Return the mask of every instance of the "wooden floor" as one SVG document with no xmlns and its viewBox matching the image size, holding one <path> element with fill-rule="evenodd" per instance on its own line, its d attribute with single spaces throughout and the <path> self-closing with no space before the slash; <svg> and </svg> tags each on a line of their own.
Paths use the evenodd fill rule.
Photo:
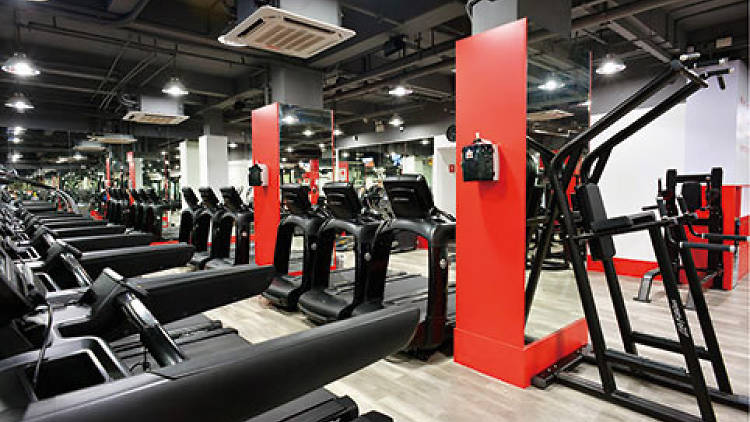
<svg viewBox="0 0 750 422">
<path fill-rule="evenodd" d="M 352 397 L 363 411 L 378 410 L 391 416 L 398 422 L 425 421 L 631 421 L 650 420 L 641 415 L 562 386 L 554 385 L 546 390 L 533 388 L 521 389 L 486 376 L 453 362 L 451 358 L 437 353 L 427 363 L 397 354 L 329 385 L 331 392 Z M 732 292 L 709 290 L 707 297 L 735 392 L 748 395 L 750 374 L 748 323 L 750 304 L 750 288 L 747 278 Z M 208 312 L 209 317 L 222 320 L 227 325 L 238 329 L 243 337 L 252 342 L 260 342 L 313 327 L 299 313 L 285 313 L 272 308 L 260 298 L 253 298 Z M 535 308 L 530 317 L 527 333 L 537 336 L 551 332 L 582 315 L 571 272 L 547 272 L 541 282 Z M 622 278 L 622 287 L 634 329 L 667 336 L 674 337 L 674 329 L 660 285 L 655 284 L 652 303 L 640 303 L 629 300 L 637 291 L 638 279 Z M 618 386 L 629 391 L 692 412 L 698 411 L 691 397 L 618 376 Z M 592 273 L 591 278 L 608 344 L 615 347 L 620 343 L 606 285 L 600 273 Z M 396 255 L 392 258 L 393 268 L 408 271 L 424 271 L 427 256 L 422 251 Z M 720 405 L 714 405 L 719 421 L 748 421 L 748 414 Z M 679 358 L 642 347 L 642 354 L 681 364 Z M 690 324 L 697 342 L 701 341 L 696 318 L 692 314 Z M 593 368 L 583 367 L 581 374 L 597 378 Z M 715 384 L 708 366 L 704 369 L 709 383 Z"/>
</svg>

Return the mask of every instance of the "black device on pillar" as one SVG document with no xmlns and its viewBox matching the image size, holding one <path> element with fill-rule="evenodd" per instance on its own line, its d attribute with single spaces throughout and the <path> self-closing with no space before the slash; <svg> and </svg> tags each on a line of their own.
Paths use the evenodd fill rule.
<svg viewBox="0 0 750 422">
<path fill-rule="evenodd" d="M 219 230 L 224 232 L 217 236 L 217 242 L 223 242 L 222 246 L 216 248 L 217 252 L 215 256 L 205 264 L 205 268 L 209 269 L 237 265 L 242 265 L 250 263 L 254 254 L 252 254 L 250 238 L 254 216 L 254 212 L 249 206 L 244 204 L 238 192 L 233 186 L 220 188 L 223 199 L 223 205 L 227 211 L 222 218 Z M 230 245 L 233 232 L 235 240 L 233 249 Z M 228 219 L 232 224 L 224 222 Z M 212 243 L 212 251 L 215 243 Z"/>
<path fill-rule="evenodd" d="M 644 207 L 644 210 L 658 210 L 662 217 L 676 217 L 682 213 L 702 213 L 703 217 L 691 222 L 687 227 L 694 237 L 707 240 L 709 244 L 720 245 L 729 238 L 735 242 L 732 253 L 737 257 L 739 242 L 746 242 L 746 236 L 739 236 L 739 221 L 734 222 L 735 233 L 729 235 L 723 234 L 724 218 L 722 203 L 723 169 L 718 167 L 705 174 L 678 174 L 675 169 L 666 170 L 666 186 L 662 188 L 662 179 L 658 181 L 657 205 Z M 701 285 L 721 289 L 724 276 L 724 254 L 728 252 L 721 248 L 702 251 L 705 255 L 705 265 L 696 269 L 702 277 Z M 643 302 L 650 302 L 650 293 L 654 278 L 662 273 L 658 267 L 647 272 L 642 278 L 638 294 L 634 299 Z M 678 245 L 671 243 L 667 246 L 674 273 L 679 275 L 684 272 L 684 267 L 681 263 Z M 694 310 L 692 296 L 688 295 L 686 307 Z M 680 195 L 677 194 L 677 186 L 681 184 Z M 700 227 L 699 231 L 694 229 Z"/>
<path fill-rule="evenodd" d="M 615 217 L 607 215 L 598 184 L 612 152 L 615 147 L 697 91 L 708 86 L 706 79 L 721 74 L 722 70 L 696 74 L 677 61 L 673 61 L 667 69 L 564 146 L 553 158 L 547 173 L 550 177 L 554 199 L 529 275 L 526 292 L 526 314 L 533 304 L 534 295 L 554 228 L 553 221 L 558 220 L 562 223 L 562 233 L 568 250 L 592 345 L 567 357 L 532 379 L 536 386 L 545 387 L 552 382 L 557 382 L 663 421 L 716 421 L 713 404 L 720 403 L 748 411 L 748 398 L 733 392 L 693 258 L 692 249 L 729 249 L 730 245 L 687 242 L 685 226 L 695 220 L 695 214 L 687 212 L 676 216 L 659 218 L 651 211 Z M 661 271 L 669 312 L 673 319 L 677 340 L 634 330 L 631 325 L 615 268 L 614 258 L 616 252 L 612 236 L 643 231 L 648 232 Z M 591 257 L 602 264 L 624 350 L 613 349 L 606 344 L 586 267 L 585 259 L 580 250 L 588 246 Z M 698 415 L 620 390 L 613 375 L 615 371 L 692 395 L 698 404 Z M 641 104 L 680 77 L 688 81 L 583 158 L 591 140 L 615 124 Z M 696 345 L 678 288 L 678 276 L 674 271 L 668 250 L 670 243 L 678 249 L 695 307 L 704 346 Z M 686 364 L 686 369 L 639 355 L 640 345 L 679 355 Z M 595 363 L 601 383 L 572 373 L 582 363 Z M 572 205 L 566 190 L 580 161 L 580 179 Z M 711 363 L 718 388 L 708 387 L 700 360 Z M 576 210 L 580 212 L 580 219 L 573 214 Z M 732 240 L 723 236 L 722 241 Z"/>
</svg>

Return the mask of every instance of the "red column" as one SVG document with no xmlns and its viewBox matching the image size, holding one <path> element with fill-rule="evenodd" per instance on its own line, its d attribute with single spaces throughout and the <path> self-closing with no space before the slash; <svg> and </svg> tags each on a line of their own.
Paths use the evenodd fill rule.
<svg viewBox="0 0 750 422">
<path fill-rule="evenodd" d="M 478 131 L 481 137 L 498 145 L 500 169 L 499 180 L 495 182 L 463 182 L 461 167 L 457 166 L 456 198 L 457 206 L 456 253 L 457 257 L 457 320 L 454 357 L 457 362 L 516 385 L 524 387 L 529 385 L 531 377 L 586 342 L 586 329 L 583 321 L 527 346 L 524 341 L 525 225 L 526 147 L 527 21 L 523 19 L 456 42 L 456 92 L 457 164 L 462 161 L 461 148 L 473 142 Z"/>
<path fill-rule="evenodd" d="M 257 264 L 262 265 L 273 264 L 277 228 L 280 220 L 280 151 L 279 112 L 278 103 L 274 103 L 252 111 L 252 159 L 254 163 L 265 164 L 268 169 L 268 186 L 262 187 L 254 187 L 255 260 Z"/>
</svg>

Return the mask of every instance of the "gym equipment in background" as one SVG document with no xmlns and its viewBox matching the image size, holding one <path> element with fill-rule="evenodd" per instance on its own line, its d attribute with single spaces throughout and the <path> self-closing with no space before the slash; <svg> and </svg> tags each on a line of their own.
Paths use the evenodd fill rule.
<svg viewBox="0 0 750 422">
<path fill-rule="evenodd" d="M 233 186 L 220 188 L 223 199 L 223 205 L 226 210 L 219 225 L 220 234 L 212 242 L 211 249 L 216 248 L 217 253 L 204 266 L 208 269 L 227 266 L 247 264 L 251 262 L 251 248 L 250 237 L 254 215 L 253 210 L 244 204 L 238 192 Z M 233 231 L 235 236 L 234 248 L 231 248 L 231 240 Z M 220 246 L 213 242 L 221 242 Z"/>
<path fill-rule="evenodd" d="M 673 61 L 667 69 L 564 146 L 555 156 L 548 171 L 555 199 L 529 275 L 527 291 L 527 313 L 533 301 L 533 295 L 554 228 L 551 222 L 559 219 L 572 264 L 591 342 L 591 349 L 579 351 L 563 359 L 534 378 L 533 383 L 542 389 L 554 381 L 658 419 L 668 421 L 715 421 L 713 402 L 726 404 L 748 411 L 748 397 L 733 394 L 700 282 L 693 261 L 691 249 L 700 248 L 708 249 L 723 245 L 691 244 L 686 241 L 684 225 L 693 215 L 659 219 L 650 211 L 616 218 L 608 217 L 597 185 L 613 150 L 616 146 L 700 89 L 707 87 L 706 79 L 722 74 L 725 70 L 708 71 L 699 75 L 688 69 L 679 61 Z M 632 330 L 613 260 L 616 252 L 611 236 L 647 230 L 660 267 L 670 312 L 678 340 Z M 602 263 L 624 349 L 620 351 L 610 348 L 606 344 L 584 259 L 580 250 L 588 244 L 592 258 Z M 605 141 L 583 159 L 580 172 L 581 184 L 576 188 L 575 207 L 571 205 L 566 191 L 575 169 L 591 140 L 675 80 L 679 75 L 688 81 L 648 111 Z M 653 400 L 622 391 L 617 387 L 614 371 L 622 372 L 634 377 L 693 395 L 698 405 L 700 415 L 695 415 Z M 667 246 L 672 241 L 678 246 L 706 346 L 696 346 L 678 289 L 678 278 L 673 270 Z M 639 355 L 638 345 L 651 347 L 680 355 L 686 363 L 686 369 Z M 571 373 L 581 363 L 595 363 L 601 383 Z M 711 362 L 719 388 L 708 388 L 699 359 Z M 580 222 L 574 216 L 574 208 L 581 211 Z M 672 237 L 665 237 L 662 229 Z"/>
<path fill-rule="evenodd" d="M 657 205 L 642 208 L 644 211 L 657 209 L 662 217 L 677 217 L 680 213 L 679 206 L 680 196 L 684 202 L 685 212 L 694 213 L 700 212 L 707 215 L 690 223 L 689 228 L 694 237 L 707 240 L 709 244 L 722 245 L 726 239 L 735 241 L 735 256 L 737 252 L 738 242 L 746 241 L 744 236 L 739 236 L 737 223 L 735 224 L 736 232 L 732 235 L 723 234 L 724 218 L 722 206 L 722 181 L 723 169 L 714 167 L 709 174 L 679 175 L 675 169 L 666 170 L 666 187 L 662 190 L 662 179 L 658 181 Z M 724 271 L 723 255 L 726 251 L 718 249 L 710 249 L 703 252 L 706 254 L 705 265 L 697 269 L 702 274 L 701 285 L 717 288 L 721 288 Z M 654 278 L 660 274 L 660 267 L 649 271 L 642 277 L 638 295 L 633 299 L 642 302 L 650 302 L 650 293 Z M 684 269 L 680 262 L 679 247 L 671 243 L 667 246 L 674 273 L 679 275 Z M 692 299 L 689 295 L 685 305 L 689 309 L 694 309 Z M 677 185 L 681 185 L 681 195 L 677 195 Z M 694 230 L 699 226 L 701 230 Z"/>
</svg>

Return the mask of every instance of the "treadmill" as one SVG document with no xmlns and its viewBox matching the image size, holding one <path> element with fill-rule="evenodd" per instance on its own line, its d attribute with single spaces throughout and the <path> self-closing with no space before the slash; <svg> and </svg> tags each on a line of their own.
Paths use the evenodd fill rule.
<svg viewBox="0 0 750 422">
<path fill-rule="evenodd" d="M 213 258 L 205 264 L 205 269 L 219 268 L 229 266 L 247 264 L 251 262 L 251 253 L 250 236 L 252 223 L 254 219 L 254 212 L 248 206 L 244 205 L 238 191 L 232 186 L 220 188 L 223 199 L 223 205 L 227 211 L 222 218 L 218 229 L 223 232 L 216 236 L 216 242 L 221 242 L 220 246 L 212 240 L 212 252 Z M 232 232 L 235 232 L 235 243 L 234 248 L 231 247 Z M 217 251 L 214 255 L 214 247 Z"/>
<path fill-rule="evenodd" d="M 378 232 L 372 246 L 372 260 L 386 264 L 373 265 L 369 268 L 364 301 L 352 311 L 353 317 L 382 308 L 410 304 L 420 308 L 420 321 L 417 332 L 405 350 L 425 358 L 452 336 L 452 331 L 455 326 L 455 285 L 449 286 L 449 247 L 455 244 L 455 218 L 435 207 L 432 194 L 423 175 L 402 175 L 387 177 L 384 181 L 384 187 L 388 195 L 395 218 L 385 222 Z M 386 283 L 387 267 L 393 242 L 400 231 L 412 233 L 424 238 L 427 242 L 429 273 L 428 278 L 418 275 L 405 277 L 392 283 Z"/>
<path fill-rule="evenodd" d="M 221 232 L 220 227 L 224 215 L 227 211 L 221 204 L 212 188 L 208 187 L 200 187 L 199 192 L 203 204 L 210 214 L 209 224 L 205 225 L 204 219 L 200 221 L 201 226 L 197 229 L 206 230 L 206 234 L 211 233 L 206 239 L 210 238 L 211 246 L 201 251 L 196 251 L 190 262 L 190 264 L 202 270 L 206 263 L 210 260 L 216 257 L 217 250 L 215 249 L 216 241 L 220 241 Z M 224 224 L 232 224 L 230 220 L 225 220 Z"/>
<path fill-rule="evenodd" d="M 309 186 L 298 184 L 282 184 L 281 189 L 282 203 L 287 213 L 281 220 L 278 227 L 274 255 L 274 265 L 276 272 L 269 287 L 262 295 L 274 305 L 286 309 L 296 309 L 299 296 L 310 289 L 314 264 L 314 252 L 318 243 L 318 233 L 319 229 L 327 217 L 317 208 L 313 207 L 309 199 Z M 301 275 L 290 275 L 290 258 L 293 239 L 296 231 L 301 233 L 304 245 L 303 250 Z"/>
<path fill-rule="evenodd" d="M 416 320 L 416 309 L 404 309 L 284 337 L 250 346 L 233 331 L 201 317 L 181 319 L 256 294 L 266 286 L 272 269 L 235 267 L 226 269 L 146 279 L 124 279 L 110 271 L 93 281 L 84 273 L 80 274 L 81 283 L 89 286 L 79 302 L 47 308 L 51 328 L 45 343 L 46 360 L 39 360 L 41 339 L 36 339 L 44 328 L 42 321 L 18 324 L 37 312 L 31 292 L 37 290 L 36 281 L 28 278 L 28 272 L 2 262 L 0 268 L 0 327 L 22 327 L 0 330 L 0 340 L 15 347 L 0 359 L 0 398 L 4 404 L 3 419 L 10 421 L 95 421 L 165 420 L 234 422 L 327 421 L 388 421 L 386 417 L 367 414 L 359 419 L 356 404 L 348 397 L 337 397 L 320 387 L 369 364 L 397 350 L 412 334 Z M 42 362 L 37 383 L 34 368 L 37 361 Z M 148 296 L 147 305 L 140 298 L 141 294 Z M 313 363 L 309 356 L 318 356 Z"/>
<path fill-rule="evenodd" d="M 178 241 L 181 243 L 190 243 L 191 241 L 193 228 L 199 213 L 204 209 L 191 187 L 184 187 L 181 189 L 182 197 L 187 205 L 187 207 L 181 211 L 180 225 L 179 230 Z"/>
<path fill-rule="evenodd" d="M 378 231 L 385 222 L 381 214 L 372 212 L 362 204 L 352 184 L 342 182 L 326 183 L 323 187 L 326 199 L 326 209 L 332 216 L 321 225 L 318 234 L 318 246 L 315 252 L 315 262 L 310 289 L 301 295 L 298 302 L 298 307 L 308 318 L 317 323 L 326 323 L 349 317 L 354 309 L 365 301 L 368 276 L 373 268 L 387 266 L 386 259 L 374 260 L 372 254 L 372 244 Z M 336 236 L 343 232 L 353 236 L 355 264 L 354 268 L 331 270 L 329 264 L 333 256 Z M 403 272 L 398 273 L 389 273 L 386 282 L 398 282 L 402 279 L 411 277 Z"/>
</svg>

